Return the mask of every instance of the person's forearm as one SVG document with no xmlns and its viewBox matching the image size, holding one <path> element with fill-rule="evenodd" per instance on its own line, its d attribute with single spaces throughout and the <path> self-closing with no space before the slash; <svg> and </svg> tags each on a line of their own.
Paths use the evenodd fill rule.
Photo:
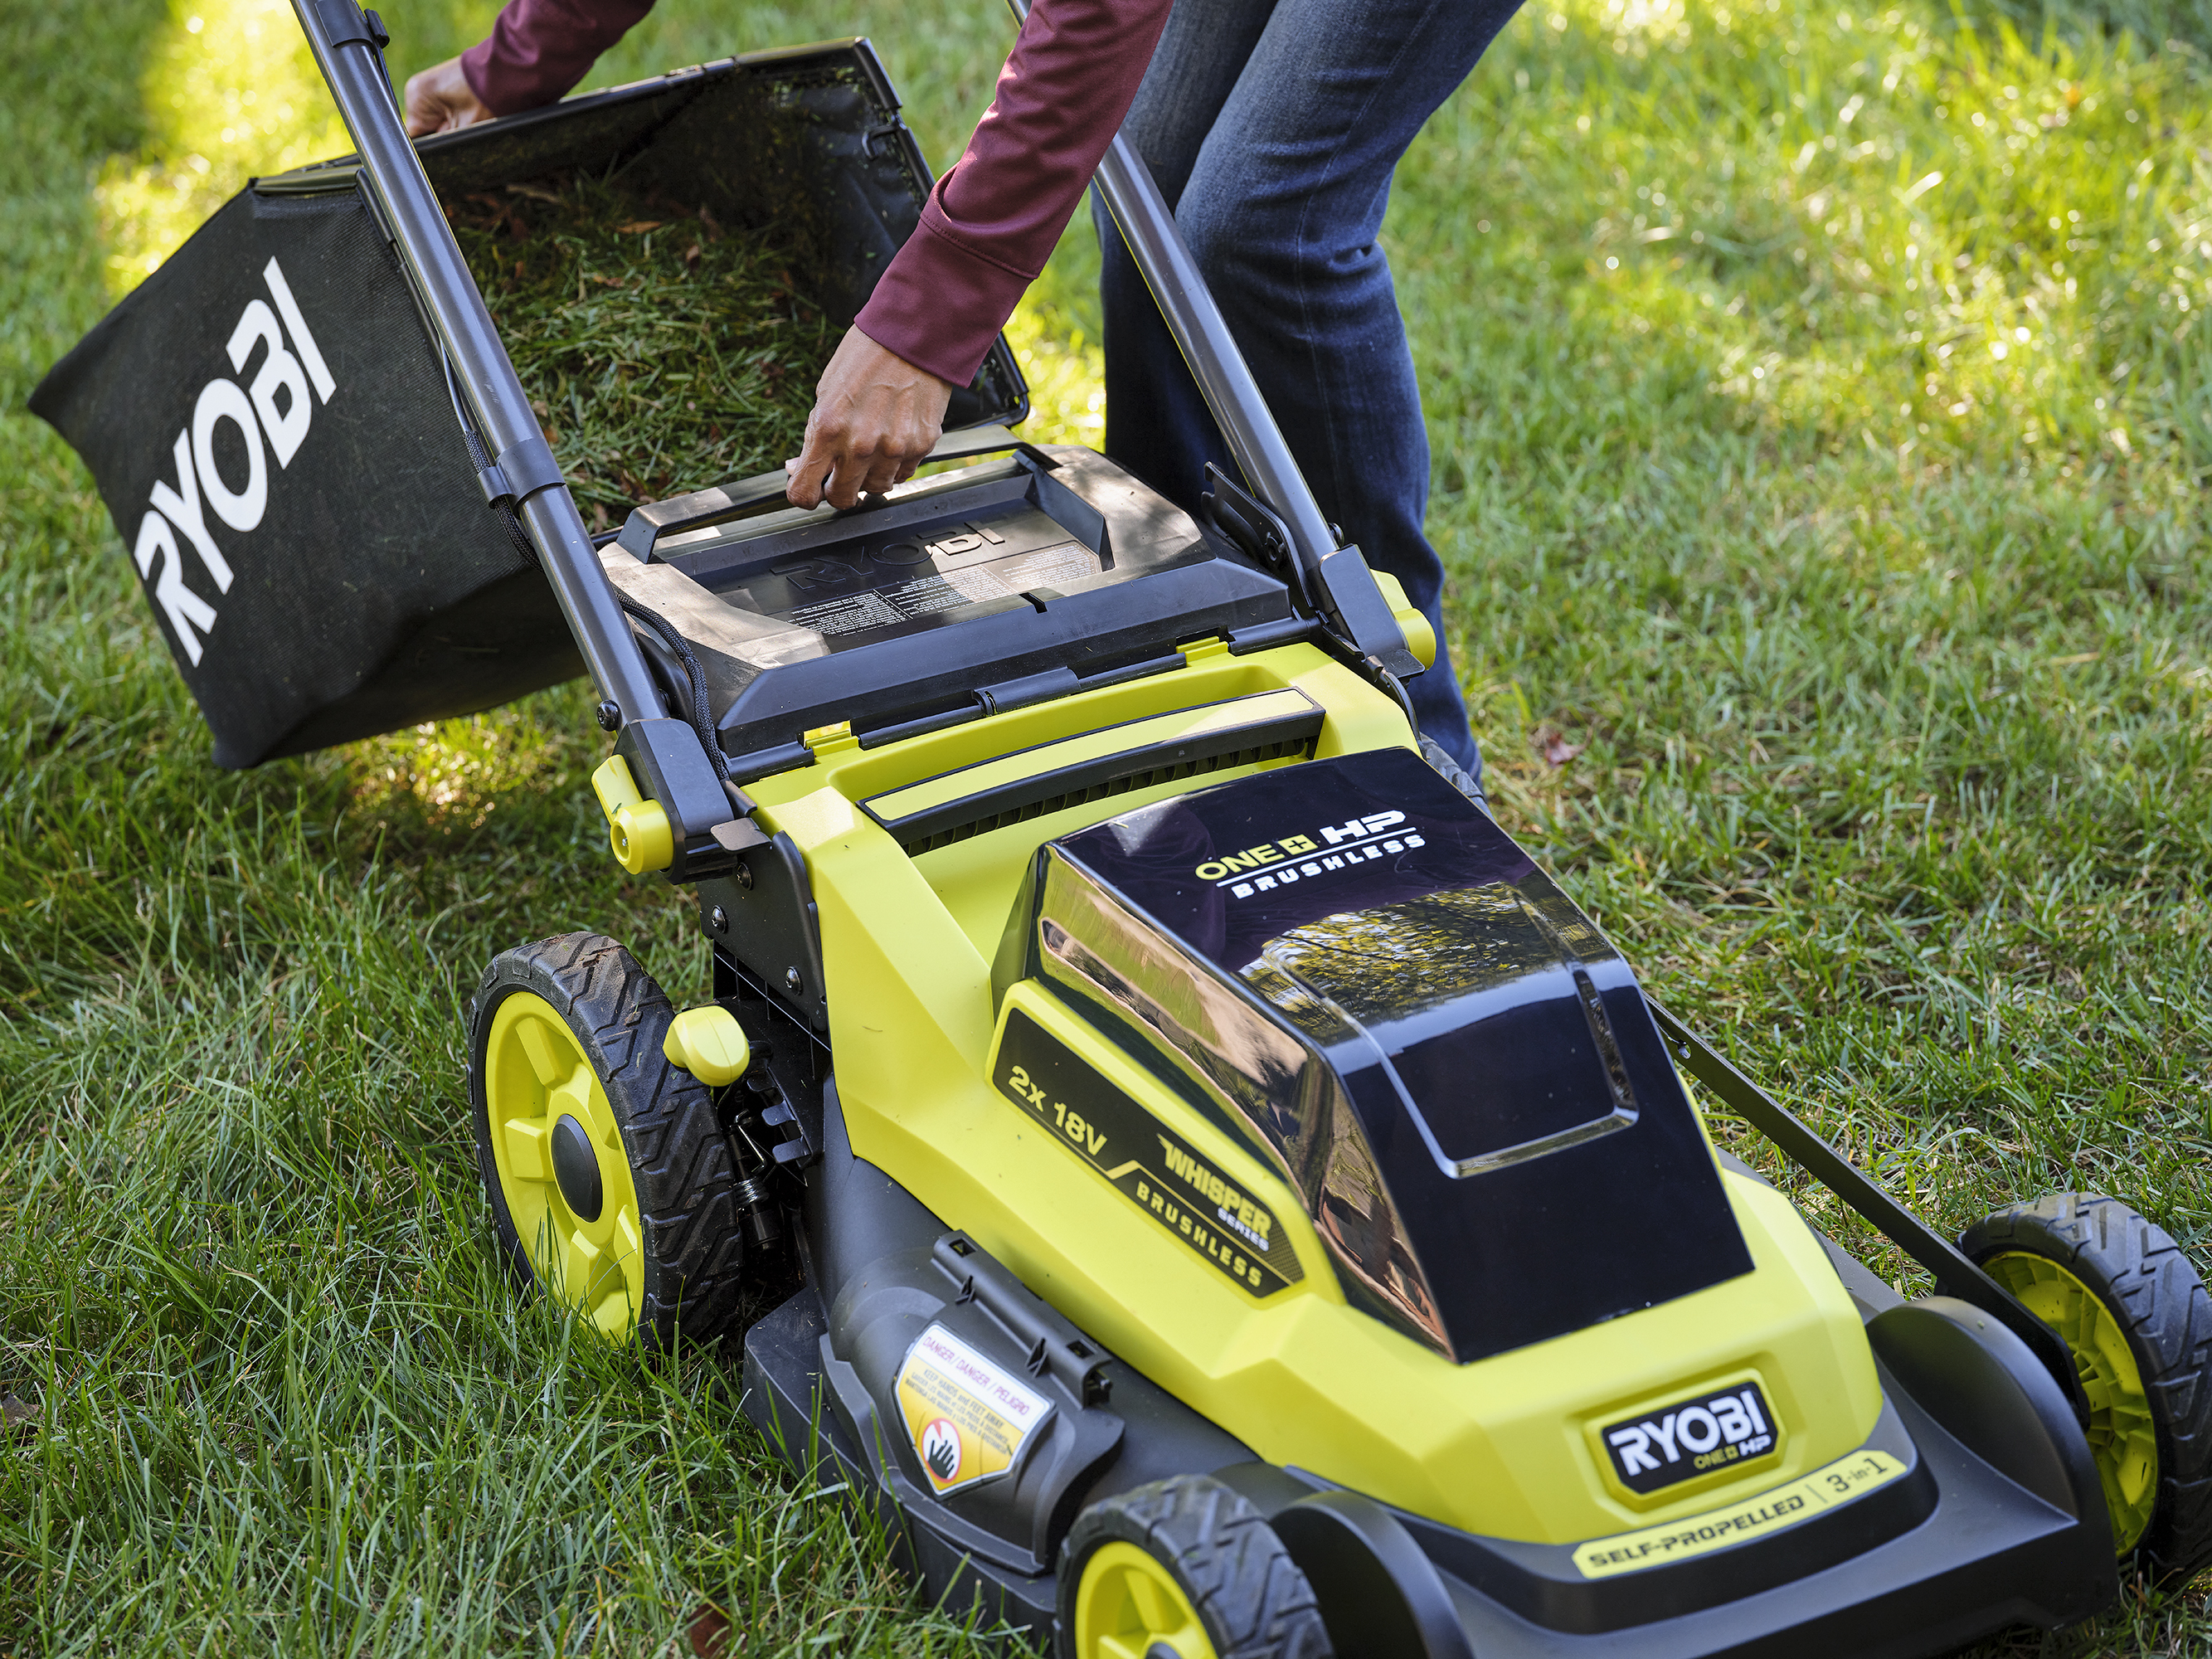
<svg viewBox="0 0 2212 1659">
<path fill-rule="evenodd" d="M 496 21 L 490 36 L 461 55 L 462 70 L 476 95 L 494 115 L 513 113 L 556 101 L 584 78 L 598 58 L 650 10 L 654 0 L 509 0 Z"/>
<path fill-rule="evenodd" d="M 1171 0 L 1036 0 L 998 83 L 995 98 L 962 157 L 933 191 L 918 228 L 887 269 L 855 322 L 863 332 L 901 357 L 955 386 L 968 384 L 1023 292 L 1041 271 L 1133 100 L 1166 21 Z"/>
</svg>

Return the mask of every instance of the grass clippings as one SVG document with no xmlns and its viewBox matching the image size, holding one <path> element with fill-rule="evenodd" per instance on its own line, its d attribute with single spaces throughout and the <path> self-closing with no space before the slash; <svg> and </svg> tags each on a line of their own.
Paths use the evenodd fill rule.
<svg viewBox="0 0 2212 1659">
<path fill-rule="evenodd" d="M 771 235 L 720 225 L 708 209 L 634 194 L 616 183 L 579 173 L 556 174 L 448 201 L 451 224 L 580 506 L 601 529 L 636 505 L 726 479 L 771 471 L 799 451 L 819 371 L 836 343 L 837 330 L 793 283 L 790 252 Z"/>
</svg>

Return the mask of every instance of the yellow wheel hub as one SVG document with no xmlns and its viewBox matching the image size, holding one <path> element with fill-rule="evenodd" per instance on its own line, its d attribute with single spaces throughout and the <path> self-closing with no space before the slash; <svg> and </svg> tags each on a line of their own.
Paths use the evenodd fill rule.
<svg viewBox="0 0 2212 1659">
<path fill-rule="evenodd" d="M 1089 1558 L 1076 1594 L 1074 1653 L 1079 1659 L 1157 1659 L 1159 1648 L 1165 1648 L 1179 1659 L 1216 1659 L 1215 1650 L 1188 1596 L 1167 1566 L 1133 1543 L 1115 1541 L 1104 1544 Z"/>
<path fill-rule="evenodd" d="M 2106 1305 L 2083 1282 L 2057 1263 L 2034 1254 L 2014 1251 L 1991 1256 L 1984 1267 L 2034 1315 L 2062 1335 L 2072 1354 L 2090 1410 L 2087 1437 L 2102 1481 L 2119 1556 L 2126 1557 L 2141 1540 L 2155 1509 L 2159 1469 L 2155 1426 L 2138 1366 L 2122 1328 Z"/>
<path fill-rule="evenodd" d="M 483 1064 L 483 1084 L 491 1145 L 502 1198 L 538 1284 L 612 1338 L 624 1340 L 635 1330 L 642 1305 L 642 1238 L 635 1188 L 617 1119 L 580 1042 L 550 1002 L 531 992 L 510 992 L 495 1012 Z"/>
</svg>

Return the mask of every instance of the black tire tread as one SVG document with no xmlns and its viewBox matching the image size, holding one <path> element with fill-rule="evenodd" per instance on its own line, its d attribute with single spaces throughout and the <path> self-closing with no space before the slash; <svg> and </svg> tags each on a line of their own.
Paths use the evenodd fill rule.
<svg viewBox="0 0 2212 1659">
<path fill-rule="evenodd" d="M 1489 816 L 1492 810 L 1479 780 L 1468 773 L 1431 738 L 1424 736 L 1419 738 L 1419 753 L 1424 760 L 1456 789 Z"/>
<path fill-rule="evenodd" d="M 574 932 L 502 951 L 489 967 L 469 1006 L 470 1084 L 478 1158 L 501 1245 L 519 1282 L 526 1289 L 535 1279 L 501 1196 L 489 1141 L 481 1068 L 493 1009 L 509 991 L 526 990 L 543 997 L 568 1024 L 589 1056 L 620 1126 L 638 1197 L 645 1256 L 639 1334 L 650 1346 L 666 1348 L 681 1335 L 694 1343 L 713 1341 L 735 1328 L 744 1292 L 744 1243 L 733 1161 L 708 1088 L 665 1057 L 662 1046 L 675 1010 L 658 984 L 624 946 L 602 935 Z"/>
<path fill-rule="evenodd" d="M 2212 1560 L 2212 1301 L 2185 1251 L 2165 1231 L 2119 1200 L 2094 1194 L 2062 1193 L 2006 1207 L 1972 1224 L 1961 1237 L 1961 1248 L 1978 1262 L 2008 1250 L 2038 1255 L 2063 1265 L 2101 1299 L 2124 1328 L 2151 1402 L 2158 1434 L 2160 1486 L 2154 1513 L 2132 1558 L 2136 1566 L 2156 1581 L 2180 1583 Z"/>
<path fill-rule="evenodd" d="M 1078 1516 L 1063 1548 L 1060 1589 L 1061 1653 L 1073 1653 L 1074 1594 L 1089 1557 L 1101 1544 L 1118 1540 L 1135 1544 L 1171 1568 L 1197 1609 L 1220 1659 L 1332 1659 L 1333 1651 L 1310 1584 L 1256 1508 L 1231 1487 L 1207 1475 L 1176 1475 L 1102 1500 Z"/>
</svg>

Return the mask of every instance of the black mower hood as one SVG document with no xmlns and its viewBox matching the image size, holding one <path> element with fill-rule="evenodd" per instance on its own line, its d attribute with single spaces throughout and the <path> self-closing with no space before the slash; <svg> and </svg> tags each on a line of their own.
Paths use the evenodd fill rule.
<svg viewBox="0 0 2212 1659">
<path fill-rule="evenodd" d="M 1474 1360 L 1675 1297 L 1748 1271 L 1752 1265 L 1693 1115 L 1630 969 L 1583 915 L 1496 824 L 1412 752 L 1397 749 L 1291 766 L 1141 809 L 1042 848 L 1021 917 L 1023 966 L 1090 1012 L 1181 1091 L 1286 1175 L 1312 1214 L 1353 1303 L 1458 1361 Z"/>
</svg>

